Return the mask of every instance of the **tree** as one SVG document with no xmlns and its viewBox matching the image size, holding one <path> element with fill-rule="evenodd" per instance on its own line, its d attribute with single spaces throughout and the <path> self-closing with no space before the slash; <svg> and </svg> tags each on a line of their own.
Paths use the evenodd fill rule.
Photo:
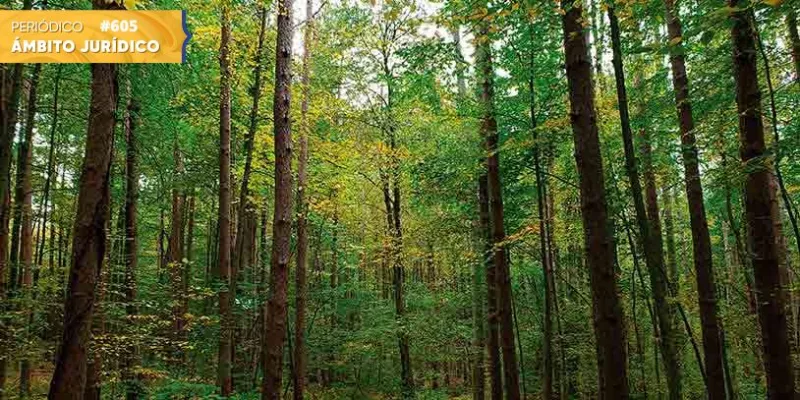
<svg viewBox="0 0 800 400">
<path fill-rule="evenodd" d="M 262 383 L 262 400 L 279 400 L 282 391 L 283 349 L 286 332 L 287 314 L 288 265 L 291 253 L 290 249 L 292 216 L 291 125 L 290 107 L 291 103 L 291 66 L 293 25 L 292 18 L 293 0 L 281 0 L 278 6 L 277 19 L 277 35 L 275 65 L 275 88 L 273 102 L 274 143 L 275 159 L 275 197 L 273 223 L 273 239 L 271 259 L 270 284 L 266 312 L 266 325 L 264 341 L 264 375 Z"/>
<path fill-rule="evenodd" d="M 670 399 L 682 399 L 681 372 L 679 354 L 680 348 L 675 305 L 669 301 L 669 283 L 665 267 L 658 212 L 654 186 L 647 188 L 648 210 L 646 210 L 639 175 L 638 163 L 634 148 L 623 65 L 619 23 L 613 6 L 609 5 L 607 10 L 610 23 L 614 73 L 625 156 L 625 167 L 629 182 L 634 205 L 639 236 L 645 255 L 645 263 L 648 270 L 659 330 L 661 337 L 659 342 L 669 390 Z M 650 213 L 652 220 L 648 218 L 648 211 L 652 207 L 655 214 Z"/>
<path fill-rule="evenodd" d="M 218 352 L 218 382 L 222 396 L 227 397 L 232 393 L 233 387 L 231 374 L 233 351 L 233 324 L 231 287 L 234 283 L 231 274 L 231 130 L 231 97 L 230 44 L 231 38 L 230 3 L 224 0 L 221 7 L 221 38 L 219 52 L 220 78 L 219 128 L 220 132 L 219 174 L 219 200 L 218 214 L 219 234 L 217 255 L 218 259 L 217 269 L 220 323 L 220 332 Z"/>
<path fill-rule="evenodd" d="M 114 128 L 117 94 L 116 67 L 112 64 L 92 64 L 91 103 L 82 171 L 76 209 L 69 279 L 64 311 L 64 322 L 61 345 L 58 355 L 49 393 L 49 399 L 81 399 L 84 393 L 87 369 L 87 351 L 94 306 L 95 286 L 102 265 L 106 247 L 106 229 L 109 216 L 109 177 L 112 149 L 112 137 Z M 92 3 L 95 9 L 123 9 L 122 4 L 112 1 L 96 2 Z"/>
<path fill-rule="evenodd" d="M 481 132 L 484 142 L 484 149 L 487 155 L 485 163 L 491 227 L 492 258 L 496 275 L 494 281 L 487 284 L 496 286 L 497 300 L 497 311 L 500 325 L 499 334 L 502 357 L 506 395 L 508 399 L 520 399 L 519 373 L 517 364 L 512 311 L 511 278 L 504 241 L 505 237 L 502 192 L 500 177 L 499 155 L 497 125 L 494 113 L 494 84 L 489 23 L 481 21 L 476 37 L 476 63 L 479 73 L 481 120 Z"/>
<path fill-rule="evenodd" d="M 297 184 L 297 259 L 295 288 L 296 292 L 295 308 L 294 381 L 294 400 L 300 400 L 304 398 L 306 374 L 305 319 L 307 296 L 307 262 L 308 240 L 308 202 L 306 198 L 308 154 L 308 134 L 310 130 L 308 111 L 310 98 L 310 86 L 311 52 L 314 36 L 314 23 L 313 0 L 306 0 L 306 24 L 304 31 L 302 67 L 302 75 L 301 79 L 302 91 L 300 129 Z"/>
<path fill-rule="evenodd" d="M 563 23 L 565 58 L 571 110 L 570 115 L 575 147 L 575 156 L 578 172 L 585 245 L 590 272 L 599 385 L 599 395 L 601 399 L 627 399 L 629 395 L 628 388 L 626 350 L 624 335 L 624 316 L 620 306 L 614 262 L 614 239 L 610 231 L 603 171 L 595 112 L 594 93 L 588 49 L 581 20 L 583 11 L 580 5 L 570 0 L 564 0 L 561 6 L 564 10 Z"/>
<path fill-rule="evenodd" d="M 137 298 L 136 273 L 138 265 L 138 240 L 137 217 L 139 190 L 138 153 L 138 143 L 136 131 L 139 108 L 138 100 L 132 95 L 128 82 L 128 100 L 123 120 L 124 131 L 126 143 L 125 172 L 125 190 L 124 215 L 125 237 L 124 251 L 125 257 L 124 294 L 126 306 L 126 314 L 130 320 L 137 315 L 138 309 L 136 304 Z M 126 400 L 139 400 L 139 389 L 135 371 L 138 361 L 138 348 L 134 345 L 125 350 L 123 361 L 123 379 L 125 383 Z M 132 320 L 130 324 L 133 327 Z"/>
<path fill-rule="evenodd" d="M 745 175 L 744 200 L 754 276 L 758 302 L 757 308 L 762 339 L 764 367 L 767 379 L 767 390 L 769 398 L 790 398 L 795 396 L 794 379 L 786 316 L 785 297 L 782 286 L 777 237 L 783 233 L 775 230 L 775 219 L 779 214 L 773 210 L 777 207 L 775 187 L 772 183 L 771 160 L 763 158 L 766 152 L 763 123 L 761 115 L 761 93 L 759 89 L 754 27 L 755 22 L 750 9 L 737 9 L 739 0 L 730 0 L 729 5 L 733 10 L 730 15 L 733 25 L 731 33 L 733 48 L 734 78 L 736 85 L 736 97 L 739 125 L 740 155 Z"/>
</svg>

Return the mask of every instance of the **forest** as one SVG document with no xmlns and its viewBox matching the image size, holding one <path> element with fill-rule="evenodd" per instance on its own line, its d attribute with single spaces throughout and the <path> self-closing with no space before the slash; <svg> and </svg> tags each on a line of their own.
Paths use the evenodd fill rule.
<svg viewBox="0 0 800 400">
<path fill-rule="evenodd" d="M 1 0 L 0 8 L 16 10 L 186 10 L 191 37 L 183 64 L 2 64 L 0 68 L 0 399 L 474 399 L 795 399 L 800 393 L 800 187 L 800 1 L 789 0 Z"/>
</svg>

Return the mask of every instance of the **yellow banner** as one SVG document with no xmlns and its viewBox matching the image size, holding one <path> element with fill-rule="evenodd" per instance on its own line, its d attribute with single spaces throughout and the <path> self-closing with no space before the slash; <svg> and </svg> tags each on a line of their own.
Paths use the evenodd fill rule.
<svg viewBox="0 0 800 400">
<path fill-rule="evenodd" d="M 185 59 L 186 46 L 191 36 L 187 29 L 185 11 L 114 11 L 96 10 L 74 11 L 54 11 L 0 11 L 0 63 L 182 63 Z"/>
</svg>

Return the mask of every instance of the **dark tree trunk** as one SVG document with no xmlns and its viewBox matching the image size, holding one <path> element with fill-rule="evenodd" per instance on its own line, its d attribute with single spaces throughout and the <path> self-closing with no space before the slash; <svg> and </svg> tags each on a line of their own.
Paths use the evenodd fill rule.
<svg viewBox="0 0 800 400">
<path fill-rule="evenodd" d="M 786 18 L 790 41 L 792 49 L 792 57 L 794 64 L 795 82 L 800 85 L 800 34 L 798 34 L 798 29 L 796 13 L 795 9 L 791 8 L 788 8 Z"/>
<path fill-rule="evenodd" d="M 221 40 L 219 54 L 219 60 L 221 73 L 220 86 L 220 148 L 219 163 L 220 175 L 218 219 L 219 219 L 218 262 L 216 272 L 219 288 L 220 336 L 218 350 L 218 382 L 222 396 L 227 397 L 233 392 L 231 371 L 232 367 L 233 326 L 232 301 L 230 289 L 232 284 L 231 273 L 231 143 L 231 98 L 230 43 L 231 39 L 230 4 L 224 1 L 221 12 Z"/>
<path fill-rule="evenodd" d="M 613 7 L 608 7 L 608 15 L 610 23 L 614 73 L 625 156 L 625 165 L 635 210 L 639 236 L 645 257 L 645 263 L 648 270 L 657 321 L 661 335 L 660 345 L 670 399 L 678 400 L 682 398 L 681 373 L 679 351 L 681 345 L 678 335 L 676 311 L 673 303 L 668 300 L 670 296 L 664 261 L 663 248 L 657 211 L 657 198 L 655 198 L 655 186 L 652 187 L 652 200 L 648 190 L 648 207 L 654 207 L 657 213 L 649 219 L 643 198 L 630 120 L 622 54 L 619 23 Z"/>
<path fill-rule="evenodd" d="M 50 127 L 49 139 L 48 162 L 46 171 L 47 175 L 44 186 L 43 197 L 40 208 L 42 213 L 40 241 L 38 254 L 36 260 L 37 265 L 42 265 L 44 256 L 45 241 L 44 238 L 47 232 L 48 213 L 51 188 L 56 174 L 55 154 L 56 142 L 55 136 L 57 131 L 58 123 L 59 94 L 61 74 L 61 66 L 57 66 L 54 83 L 53 96 L 52 115 Z M 48 265 L 52 273 L 52 260 L 53 250 L 52 241 L 48 250 L 50 261 Z M 54 229 L 52 225 L 50 229 L 51 237 Z"/>
<path fill-rule="evenodd" d="M 139 311 L 136 304 L 137 292 L 137 286 L 136 273 L 138 261 L 137 205 L 139 192 L 138 151 L 138 143 L 136 135 L 137 121 L 139 108 L 138 101 L 130 94 L 123 121 L 126 144 L 126 164 L 124 218 L 125 233 L 124 256 L 125 271 L 124 280 L 124 297 L 126 313 L 128 320 L 128 329 L 133 330 L 135 327 L 133 319 Z M 126 400 L 139 400 L 139 386 L 134 371 L 138 363 L 138 347 L 134 344 L 129 346 L 123 354 L 123 369 L 122 374 L 126 395 Z"/>
<path fill-rule="evenodd" d="M 520 391 L 519 374 L 516 355 L 512 309 L 511 277 L 507 260 L 507 251 L 503 243 L 505 239 L 502 192 L 500 176 L 497 124 L 495 119 L 493 69 L 488 23 L 482 22 L 476 40 L 476 61 L 479 71 L 479 80 L 481 91 L 481 131 L 484 141 L 484 150 L 487 154 L 486 161 L 487 189 L 488 193 L 493 251 L 492 257 L 495 269 L 495 284 L 497 288 L 497 312 L 499 316 L 500 332 L 500 344 L 502 356 L 506 397 L 511 400 L 521 399 Z"/>
<path fill-rule="evenodd" d="M 34 257 L 34 250 L 32 226 L 33 215 L 32 206 L 32 189 L 31 180 L 32 170 L 33 144 L 35 116 L 37 111 L 37 92 L 39 76 L 41 71 L 41 64 L 36 64 L 30 80 L 28 104 L 24 133 L 24 137 L 19 149 L 19 169 L 17 174 L 19 178 L 17 190 L 20 199 L 19 208 L 21 220 L 20 245 L 20 257 L 22 272 L 22 281 L 21 290 L 26 299 L 32 300 Z M 31 375 L 31 369 L 30 360 L 23 358 L 20 364 L 20 397 L 25 398 L 30 395 Z M 33 321 L 33 316 L 30 310 L 25 311 L 29 326 Z M 26 335 L 30 334 L 29 329 Z"/>
<path fill-rule="evenodd" d="M 614 264 L 614 244 L 608 215 L 603 167 L 595 111 L 591 65 L 582 21 L 584 16 L 580 5 L 571 0 L 563 0 L 562 7 L 565 11 L 563 19 L 564 43 L 571 110 L 570 115 L 575 147 L 575 156 L 578 173 L 585 242 L 592 294 L 600 399 L 627 399 L 629 395 L 628 388 L 625 331 L 625 321 L 617 290 L 617 280 Z"/>
<path fill-rule="evenodd" d="M 532 136 L 534 143 L 534 149 L 533 153 L 537 200 L 537 211 L 539 222 L 539 234 L 540 256 L 545 284 L 544 290 L 543 353 L 544 374 L 543 381 L 543 398 L 548 400 L 555 398 L 555 394 L 553 382 L 553 348 L 552 344 L 553 330 L 553 305 L 555 296 L 554 289 L 553 265 L 548 241 L 547 214 L 545 198 L 544 175 L 542 167 L 542 142 L 538 135 L 538 130 L 536 114 L 536 95 L 534 77 L 535 69 L 533 52 L 530 53 L 530 60 L 528 86 L 530 99 L 529 106 Z M 533 32 L 530 27 L 531 37 Z"/>
<path fill-rule="evenodd" d="M 684 167 L 686 191 L 689 207 L 690 223 L 692 234 L 694 267 L 698 293 L 705 365 L 710 400 L 726 399 L 722 351 L 722 343 L 720 337 L 720 325 L 717 313 L 717 305 L 711 245 L 699 168 L 699 155 L 696 143 L 691 103 L 689 97 L 689 85 L 682 43 L 683 34 L 680 20 L 673 0 L 664 0 L 671 53 L 670 57 L 676 105 L 681 133 L 682 155 Z"/>
<path fill-rule="evenodd" d="M 290 247 L 292 215 L 292 175 L 291 168 L 292 154 L 290 105 L 291 101 L 291 66 L 293 23 L 292 18 L 293 0 L 281 0 L 278 6 L 275 69 L 275 86 L 273 109 L 275 163 L 275 199 L 273 223 L 273 241 L 271 259 L 270 285 L 266 313 L 266 326 L 264 344 L 265 369 L 262 384 L 262 400 L 279 400 L 282 390 L 284 341 L 287 330 L 287 301 L 288 269 L 291 253 Z"/>
<path fill-rule="evenodd" d="M 485 376 L 486 370 L 485 355 L 488 344 L 486 335 L 487 291 L 486 273 L 490 263 L 487 262 L 490 248 L 488 198 L 485 189 L 485 175 L 481 175 L 477 196 L 479 212 L 476 230 L 476 246 L 478 254 L 478 259 L 474 265 L 472 286 L 473 294 L 473 314 L 474 334 L 472 384 L 473 400 L 485 400 L 486 382 Z M 460 26 L 456 26 L 453 32 L 454 41 L 457 49 L 457 58 L 460 65 L 457 69 L 458 98 L 461 104 L 468 102 L 465 74 L 466 63 L 462 53 L 461 43 Z M 496 371 L 498 379 L 494 386 L 502 397 L 501 370 Z M 497 344 L 497 336 L 495 330 L 494 343 L 495 358 L 499 363 L 499 348 Z M 431 282 L 435 281 L 435 271 L 431 262 L 429 272 Z"/>
<path fill-rule="evenodd" d="M 49 393 L 49 399 L 65 400 L 82 398 L 86 381 L 88 344 L 94 306 L 96 285 L 103 261 L 106 245 L 106 229 L 109 216 L 109 181 L 117 92 L 116 67 L 112 64 L 92 64 L 91 104 L 85 149 L 85 155 L 80 180 L 72 247 L 72 254 L 61 344 Z M 122 5 L 114 1 L 99 2 L 95 0 L 94 9 L 122 9 Z"/>
<path fill-rule="evenodd" d="M 300 400 L 304 398 L 306 371 L 305 324 L 307 281 L 307 266 L 308 236 L 307 223 L 308 203 L 306 197 L 308 153 L 308 136 L 311 124 L 308 119 L 308 111 L 310 96 L 310 88 L 311 48 L 314 37 L 314 25 L 313 0 L 307 0 L 306 9 L 306 23 L 304 35 L 304 49 L 302 65 L 302 83 L 301 122 L 299 144 L 297 196 L 297 241 L 295 314 L 294 378 L 294 400 Z"/>
<path fill-rule="evenodd" d="M 754 22 L 750 9 L 736 9 L 739 5 L 738 0 L 730 0 L 728 5 L 736 11 L 731 13 L 734 71 L 736 86 L 741 162 L 746 165 L 745 194 L 744 198 L 752 262 L 758 299 L 757 308 L 761 331 L 768 396 L 773 399 L 792 398 L 794 394 L 794 379 L 788 334 L 784 292 L 782 288 L 777 237 L 781 233 L 775 231 L 775 188 L 772 184 L 771 160 L 764 157 L 767 152 L 761 115 L 761 94 L 758 83 Z"/>
<path fill-rule="evenodd" d="M 488 338 L 486 342 L 488 353 L 490 383 L 492 400 L 502 400 L 503 395 L 501 358 L 500 354 L 497 309 L 497 303 L 496 272 L 492 257 L 491 220 L 489 206 L 489 199 L 486 173 L 479 176 L 478 194 L 480 218 L 479 222 L 484 244 L 482 253 L 482 261 L 485 267 L 485 276 L 487 292 L 487 318 Z"/>
</svg>

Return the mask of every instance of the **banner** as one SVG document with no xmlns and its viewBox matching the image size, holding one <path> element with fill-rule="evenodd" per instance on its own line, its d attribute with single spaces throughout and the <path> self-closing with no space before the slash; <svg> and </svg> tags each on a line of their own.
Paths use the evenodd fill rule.
<svg viewBox="0 0 800 400">
<path fill-rule="evenodd" d="M 74 10 L 30 11 L 0 11 L 0 63 L 182 63 L 185 59 L 186 47 L 191 35 L 186 27 L 186 11 Z"/>
</svg>

